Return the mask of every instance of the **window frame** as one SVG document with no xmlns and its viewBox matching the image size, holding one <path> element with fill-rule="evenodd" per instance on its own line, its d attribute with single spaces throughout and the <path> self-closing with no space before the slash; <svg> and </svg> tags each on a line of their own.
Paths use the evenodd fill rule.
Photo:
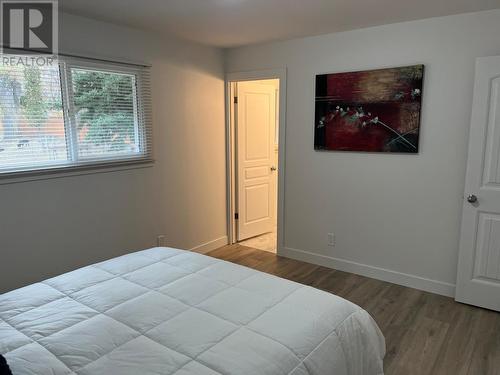
<svg viewBox="0 0 500 375">
<path fill-rule="evenodd" d="M 127 63 L 85 57 L 65 55 L 59 55 L 57 61 L 59 76 L 66 143 L 67 161 L 63 162 L 58 161 L 41 165 L 34 165 L 2 170 L 0 166 L 0 184 L 22 177 L 30 178 L 52 174 L 68 173 L 75 174 L 98 172 L 115 169 L 121 170 L 136 167 L 147 167 L 154 163 L 153 150 L 153 131 L 151 107 L 150 66 L 141 64 Z M 133 77 L 134 128 L 138 138 L 139 150 L 137 154 L 127 154 L 89 158 L 82 158 L 78 153 L 78 133 L 73 98 L 72 69 L 78 69 L 129 75 Z"/>
</svg>

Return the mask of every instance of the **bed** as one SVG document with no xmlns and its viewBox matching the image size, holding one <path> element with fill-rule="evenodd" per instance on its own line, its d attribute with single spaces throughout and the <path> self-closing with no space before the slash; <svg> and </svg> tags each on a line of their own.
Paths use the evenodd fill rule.
<svg viewBox="0 0 500 375">
<path fill-rule="evenodd" d="M 51 279 L 0 295 L 0 351 L 6 358 L 14 375 L 96 375 L 222 375 L 252 374 L 259 375 L 383 375 L 384 338 L 370 315 L 359 307 L 335 295 L 244 267 L 199 254 L 170 248 L 153 248 L 86 267 Z"/>
</svg>

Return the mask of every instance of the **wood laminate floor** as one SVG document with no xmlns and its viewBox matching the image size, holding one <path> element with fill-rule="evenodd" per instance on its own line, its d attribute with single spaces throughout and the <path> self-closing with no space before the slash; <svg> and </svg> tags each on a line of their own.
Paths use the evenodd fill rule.
<svg viewBox="0 0 500 375">
<path fill-rule="evenodd" d="M 349 300 L 367 310 L 375 319 L 386 337 L 387 354 L 384 362 L 387 375 L 500 375 L 500 313 L 456 303 L 453 299 L 393 284 L 277 256 L 271 253 L 239 245 L 231 245 L 212 251 L 206 255 L 233 262 L 330 292 Z"/>
</svg>

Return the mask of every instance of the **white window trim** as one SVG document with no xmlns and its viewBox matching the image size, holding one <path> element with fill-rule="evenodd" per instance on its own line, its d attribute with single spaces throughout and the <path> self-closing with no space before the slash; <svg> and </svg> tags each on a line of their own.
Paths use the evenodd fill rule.
<svg viewBox="0 0 500 375">
<path fill-rule="evenodd" d="M 151 86 L 145 87 L 140 71 L 145 71 L 151 67 L 150 65 L 113 61 L 106 59 L 85 57 L 70 55 L 58 55 L 58 62 L 62 63 L 59 67 L 65 126 L 68 133 L 67 137 L 76 137 L 75 131 L 76 127 L 74 116 L 74 111 L 70 109 L 73 105 L 71 86 L 71 68 L 77 68 L 133 75 L 135 79 L 134 94 L 134 111 L 137 115 L 134 119 L 143 126 L 137 125 L 137 129 L 140 133 L 141 152 L 138 156 L 125 154 L 120 156 L 89 159 L 91 158 L 78 158 L 73 154 L 67 163 L 54 162 L 52 166 L 48 163 L 41 166 L 30 166 L 25 168 L 0 171 L 0 185 L 31 181 L 97 173 L 101 173 L 151 167 L 154 163 L 153 148 L 152 123 L 145 123 L 144 115 L 146 111 L 150 110 L 152 103 L 143 103 L 144 97 L 139 93 L 144 90 L 149 90 L 149 100 L 151 100 Z M 68 145 L 68 154 L 75 152 L 74 147 L 79 144 L 74 138 Z M 152 113 L 148 113 L 151 120 Z"/>
</svg>

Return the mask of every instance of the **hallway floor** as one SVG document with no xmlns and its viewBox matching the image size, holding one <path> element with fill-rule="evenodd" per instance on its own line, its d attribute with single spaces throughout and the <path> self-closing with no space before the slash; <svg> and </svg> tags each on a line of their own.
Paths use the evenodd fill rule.
<svg viewBox="0 0 500 375">
<path fill-rule="evenodd" d="M 277 253 L 277 231 L 276 227 L 273 231 L 259 236 L 253 237 L 243 241 L 239 242 L 240 245 L 252 248 L 269 252 L 273 253 Z"/>
</svg>

